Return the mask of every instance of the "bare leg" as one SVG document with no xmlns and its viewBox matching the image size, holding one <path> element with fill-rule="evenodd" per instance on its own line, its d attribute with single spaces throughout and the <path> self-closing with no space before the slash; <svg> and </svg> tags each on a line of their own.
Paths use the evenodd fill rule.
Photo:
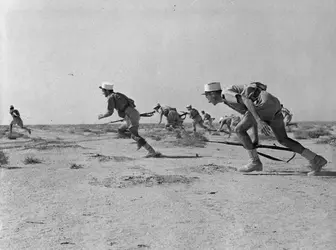
<svg viewBox="0 0 336 250">
<path fill-rule="evenodd" d="M 253 114 L 247 113 L 238 124 L 235 128 L 235 131 L 238 137 L 242 143 L 244 147 L 248 150 L 250 150 L 254 149 L 254 146 L 250 137 L 247 132 L 251 127 L 253 127 L 256 122 L 252 115 Z"/>
<path fill-rule="evenodd" d="M 14 121 L 12 121 L 9 126 L 9 134 L 11 135 L 12 134 L 13 122 Z"/>
<path fill-rule="evenodd" d="M 21 128 L 25 130 L 30 134 L 31 134 L 31 130 L 29 128 L 22 126 L 20 126 Z"/>
<path fill-rule="evenodd" d="M 193 130 L 195 133 L 196 131 L 196 122 L 194 121 L 192 122 Z"/>
<path fill-rule="evenodd" d="M 232 131 L 231 127 L 229 123 L 227 123 L 227 127 L 229 132 L 229 134 L 228 138 L 230 138 L 232 133 Z"/>
<path fill-rule="evenodd" d="M 270 122 L 270 126 L 274 133 L 279 143 L 291 149 L 295 152 L 300 154 L 309 161 L 312 171 L 307 174 L 309 175 L 315 175 L 322 170 L 320 169 L 327 164 L 327 160 L 321 156 L 304 147 L 298 142 L 288 137 L 286 132 L 285 127 L 283 120 L 281 115 L 281 117 L 274 120 Z"/>
<path fill-rule="evenodd" d="M 204 125 L 204 121 L 203 120 L 199 122 L 198 125 L 204 129 L 206 130 L 210 130 L 209 129 L 208 127 Z"/>
<path fill-rule="evenodd" d="M 269 123 L 272 130 L 278 142 L 283 145 L 291 149 L 295 152 L 301 154 L 305 148 L 298 142 L 288 137 L 287 133 L 285 129 L 285 125 L 282 119 L 277 119 L 273 121 L 272 121 Z"/>
<path fill-rule="evenodd" d="M 263 166 L 259 158 L 258 153 L 253 144 L 250 137 L 247 132 L 251 127 L 255 126 L 256 121 L 250 112 L 247 112 L 242 119 L 235 128 L 235 130 L 245 149 L 247 149 L 250 160 L 248 164 L 239 169 L 240 172 L 262 171 L 263 167 Z"/>
</svg>

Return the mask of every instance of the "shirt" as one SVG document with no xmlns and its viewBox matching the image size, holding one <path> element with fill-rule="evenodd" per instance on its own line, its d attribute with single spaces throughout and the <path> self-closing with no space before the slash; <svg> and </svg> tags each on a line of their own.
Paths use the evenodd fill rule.
<svg viewBox="0 0 336 250">
<path fill-rule="evenodd" d="M 247 108 L 244 103 L 241 103 L 239 96 L 245 96 L 243 97 L 250 99 L 257 106 L 262 102 L 260 95 L 261 91 L 265 91 L 267 87 L 263 84 L 259 85 L 259 83 L 250 83 L 252 84 L 240 85 L 233 85 L 223 91 L 223 95 L 222 96 L 225 101 L 223 102 L 227 105 L 236 111 L 244 115 L 247 110 Z"/>
<path fill-rule="evenodd" d="M 108 105 L 108 111 L 114 111 L 114 109 L 115 109 L 119 111 L 124 111 L 129 104 L 128 100 L 126 96 L 120 93 L 113 93 L 109 95 L 107 99 Z"/>
<path fill-rule="evenodd" d="M 18 110 L 14 109 L 15 110 L 11 110 L 10 113 L 13 118 L 18 117 L 20 117 L 20 114 Z"/>
</svg>

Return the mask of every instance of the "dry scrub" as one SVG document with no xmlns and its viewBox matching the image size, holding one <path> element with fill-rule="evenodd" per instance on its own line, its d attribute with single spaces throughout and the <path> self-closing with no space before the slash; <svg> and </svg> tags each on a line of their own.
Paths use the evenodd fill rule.
<svg viewBox="0 0 336 250">
<path fill-rule="evenodd" d="M 23 163 L 24 161 L 24 164 L 28 165 L 29 164 L 38 164 L 43 162 L 39 159 L 33 156 L 28 156 L 24 159 Z"/>
<path fill-rule="evenodd" d="M 9 160 L 9 158 L 1 149 L 0 154 L 0 166 L 5 165 L 7 165 L 9 162 L 8 158 Z"/>
</svg>

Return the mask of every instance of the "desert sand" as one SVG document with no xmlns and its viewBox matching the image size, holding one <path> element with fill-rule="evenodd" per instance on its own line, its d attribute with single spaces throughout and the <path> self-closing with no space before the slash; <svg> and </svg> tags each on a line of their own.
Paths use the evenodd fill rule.
<svg viewBox="0 0 336 250">
<path fill-rule="evenodd" d="M 336 185 L 335 148 L 327 144 L 316 144 L 313 139 L 299 140 L 303 145 L 326 157 L 330 161 L 320 176 L 307 177 L 307 162 L 299 154 L 289 163 L 277 162 L 262 158 L 265 171 L 248 174 L 239 173 L 235 170 L 248 162 L 247 153 L 240 147 L 211 143 L 189 146 L 175 143 L 177 137 L 161 128 L 154 130 L 143 128 L 140 132 L 165 158 L 144 158 L 145 149 L 136 150 L 136 146 L 131 139 L 119 138 L 113 130 L 100 133 L 98 129 L 77 130 L 76 126 L 54 128 L 41 126 L 34 127 L 31 135 L 23 135 L 24 131 L 14 128 L 21 133 L 16 140 L 10 140 L 5 136 L 1 137 L 0 149 L 9 157 L 9 164 L 1 166 L 1 213 L 0 249 L 180 249 L 330 249 L 336 249 Z M 260 151 L 282 159 L 290 159 L 291 153 L 264 149 Z M 225 140 L 224 136 L 205 134 L 211 140 Z M 267 140 L 260 143 L 272 145 L 276 141 Z M 41 162 L 37 163 L 27 161 L 28 156 Z"/>
</svg>

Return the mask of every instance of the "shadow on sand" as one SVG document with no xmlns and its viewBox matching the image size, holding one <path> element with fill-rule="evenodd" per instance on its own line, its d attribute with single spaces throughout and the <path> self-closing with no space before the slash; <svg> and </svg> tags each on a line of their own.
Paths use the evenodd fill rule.
<svg viewBox="0 0 336 250">
<path fill-rule="evenodd" d="M 22 167 L 10 166 L 0 166 L 0 169 L 7 169 L 11 170 L 16 169 L 22 169 Z"/>
<path fill-rule="evenodd" d="M 273 171 L 265 172 L 267 171 L 259 172 L 244 173 L 244 175 L 269 175 L 288 176 L 307 176 L 308 171 L 295 171 L 287 170 L 289 171 L 284 170 L 286 171 Z M 316 174 L 315 176 L 330 177 L 336 177 L 336 171 L 321 171 L 321 172 Z"/>
<path fill-rule="evenodd" d="M 194 159 L 199 158 L 203 158 L 203 157 L 198 155 L 192 156 L 175 155 L 174 155 L 162 155 L 159 157 L 157 158 L 163 158 L 178 159 L 185 159 L 196 158 Z"/>
</svg>

